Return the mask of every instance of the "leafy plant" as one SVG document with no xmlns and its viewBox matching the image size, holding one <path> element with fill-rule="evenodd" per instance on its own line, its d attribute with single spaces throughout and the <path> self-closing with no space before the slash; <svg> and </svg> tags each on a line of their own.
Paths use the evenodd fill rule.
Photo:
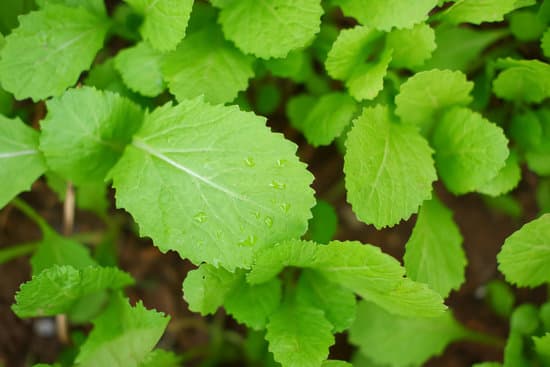
<svg viewBox="0 0 550 367">
<path fill-rule="evenodd" d="M 94 212 L 108 224 L 107 234 L 115 237 L 121 228 L 109 207 L 107 193 L 113 190 L 116 207 L 127 211 L 139 228 L 139 235 L 150 239 L 163 252 L 174 251 L 195 265 L 183 281 L 183 296 L 192 311 L 208 316 L 222 308 L 250 331 L 240 353 L 247 353 L 251 364 L 306 367 L 351 365 L 344 361 L 329 360 L 334 334 L 347 331 L 356 350 L 355 366 L 419 366 L 457 339 L 502 346 L 501 339 L 463 326 L 443 302 L 464 283 L 467 263 L 461 232 L 445 202 L 444 190 L 454 195 L 477 194 L 501 208 L 515 205 L 510 196 L 527 170 L 541 179 L 537 195 L 541 208 L 547 210 L 550 167 L 550 87 L 549 44 L 550 2 L 530 0 L 332 0 L 274 1 L 234 0 L 130 0 L 105 2 L 100 0 L 16 0 L 0 4 L 0 207 L 12 205 L 34 220 L 43 234 L 41 241 L 0 248 L 0 263 L 29 253 L 33 277 L 20 287 L 11 310 L 21 318 L 55 316 L 68 319 L 73 325 L 93 324 L 87 337 L 71 336 L 74 347 L 60 365 L 175 366 L 191 358 L 156 348 L 170 317 L 128 300 L 122 289 L 135 284 L 132 276 L 116 267 L 116 252 L 104 245 L 91 249 L 71 235 L 71 202 Z M 328 198 L 317 197 L 311 186 L 315 178 L 296 154 L 298 146 L 265 124 L 283 114 L 312 147 L 335 144 L 343 156 L 343 183 L 335 185 L 337 194 L 345 194 L 357 219 L 380 230 L 417 216 L 401 263 L 374 245 L 335 239 L 338 217 Z M 505 283 L 494 281 L 488 288 L 488 301 L 499 315 L 510 318 L 511 332 L 504 348 L 504 367 L 550 364 L 550 318 L 547 305 L 521 304 L 514 309 L 514 295 Z M 498 257 L 499 269 L 511 285 L 534 287 L 550 283 L 550 216 L 545 213 L 507 238 Z M 18 195 L 42 178 L 67 206 L 63 236 Z"/>
</svg>

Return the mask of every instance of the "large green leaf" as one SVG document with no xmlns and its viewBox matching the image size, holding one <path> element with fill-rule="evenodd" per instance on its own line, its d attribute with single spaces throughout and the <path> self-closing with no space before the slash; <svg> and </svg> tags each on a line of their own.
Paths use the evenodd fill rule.
<svg viewBox="0 0 550 367">
<path fill-rule="evenodd" d="M 462 237 L 457 226 L 452 219 L 452 212 L 440 203 L 435 197 L 431 200 L 424 202 L 419 212 L 413 232 L 406 245 L 406 250 L 404 261 L 407 274 L 411 279 L 428 284 L 433 289 L 440 293 L 442 297 L 446 297 L 452 289 L 458 289 L 465 279 L 465 269 L 467 261 L 462 245 Z"/>
<path fill-rule="evenodd" d="M 269 342 L 269 349 L 273 354 L 276 361 L 287 367 L 318 367 L 328 356 L 329 352 L 329 348 L 334 342 L 334 338 L 331 331 L 332 327 L 331 323 L 324 317 L 324 312 L 317 308 L 294 302 L 286 302 L 276 313 L 272 315 L 267 326 L 266 340 Z"/>
<path fill-rule="evenodd" d="M 377 29 L 388 31 L 394 27 L 399 28 L 410 28 L 414 25 L 428 19 L 428 14 L 437 4 L 437 0 L 417 0 L 413 1 L 407 0 L 335 0 L 339 4 L 346 16 L 353 17 L 357 19 L 363 25 Z"/>
<path fill-rule="evenodd" d="M 504 166 L 509 153 L 508 146 L 508 141 L 500 127 L 484 118 L 479 114 L 463 107 L 455 107 L 447 112 L 434 130 L 432 144 L 436 152 L 435 156 L 436 166 L 439 174 L 448 189 L 455 194 L 462 194 L 476 190 L 495 177 Z"/>
<path fill-rule="evenodd" d="M 92 13 L 81 7 L 71 7 L 60 5 L 52 4 L 39 11 L 32 12 L 19 18 L 20 25 L 5 39 L 6 43 L 2 50 L 0 62 L 0 78 L 3 88 L 15 95 L 16 99 L 31 98 L 36 101 L 52 96 L 59 96 L 66 88 L 75 84 L 80 74 L 90 66 L 96 54 L 102 45 L 109 26 L 108 19 Z"/>
<path fill-rule="evenodd" d="M 89 267 L 78 269 L 67 265 L 61 266 L 55 265 L 43 271 L 21 286 L 15 297 L 16 302 L 11 309 L 20 317 L 50 316 L 68 312 L 75 303 L 81 298 L 105 289 L 118 289 L 133 283 L 131 276 L 116 268 Z"/>
<path fill-rule="evenodd" d="M 227 39 L 233 41 L 243 52 L 253 54 L 261 58 L 284 57 L 291 51 L 306 46 L 320 30 L 320 20 L 323 10 L 319 0 L 302 0 L 298 2 L 293 0 L 240 0 L 238 1 L 226 1 L 218 5 L 222 6 L 219 18 L 224 33 Z"/>
<path fill-rule="evenodd" d="M 244 55 L 229 42 L 224 39 L 221 33 L 214 29 L 206 28 L 187 36 L 175 51 L 165 56 L 162 69 L 170 91 L 180 101 L 203 95 L 208 102 L 215 103 L 224 103 L 233 101 L 239 91 L 246 89 L 249 80 L 254 74 L 252 67 L 252 58 Z"/>
<path fill-rule="evenodd" d="M 156 49 L 162 51 L 166 51 L 173 50 L 184 37 L 190 15 L 193 5 L 193 0 L 124 0 L 143 15 L 144 21 L 140 28 L 141 35 L 146 40 Z"/>
<path fill-rule="evenodd" d="M 359 347 L 360 352 L 376 362 L 386 366 L 398 367 L 411 366 L 421 366 L 428 358 L 442 353 L 446 346 L 453 341 L 465 338 L 470 333 L 459 323 L 455 320 L 450 312 L 446 312 L 436 318 L 410 318 L 400 317 L 389 313 L 375 304 L 368 302 L 361 302 L 358 307 L 357 317 L 350 330 L 350 341 Z"/>
<path fill-rule="evenodd" d="M 240 111 L 235 107 L 211 106 L 199 99 L 185 101 L 176 106 L 164 105 L 146 116 L 143 126 L 112 171 L 118 206 L 128 210 L 140 226 L 140 234 L 151 237 L 164 252 L 172 248 L 195 263 L 206 262 L 231 269 L 250 266 L 254 252 L 263 247 L 289 237 L 298 237 L 305 232 L 314 198 L 310 185 L 312 177 L 295 155 L 296 145 L 271 132 L 265 125 L 265 120 L 250 113 Z"/>
<path fill-rule="evenodd" d="M 430 198 L 432 190 L 432 183 L 436 180 L 436 176 L 431 148 L 415 127 L 393 121 L 386 106 L 379 106 L 372 108 L 366 108 L 360 117 L 355 120 L 352 129 L 347 135 L 344 168 L 347 197 L 359 219 L 378 228 L 394 225 L 416 212 L 423 201 Z"/>
<path fill-rule="evenodd" d="M 129 303 L 129 301 L 121 296 L 112 297 L 111 304 L 93 321 L 94 327 L 82 346 L 75 361 L 76 365 L 83 367 L 103 366 L 122 367 L 137 367 L 148 358 L 149 354 L 161 337 L 170 318 L 154 310 L 147 310 L 140 301 L 133 308 Z"/>
<path fill-rule="evenodd" d="M 143 112 L 139 106 L 115 93 L 99 91 L 90 87 L 84 87 L 66 92 L 63 96 L 47 101 L 48 113 L 45 119 L 41 122 L 42 132 L 40 139 L 40 148 L 44 153 L 49 167 L 64 178 L 78 183 L 85 183 L 91 180 L 102 181 L 105 176 L 121 155 L 125 147 L 131 140 L 132 135 L 141 125 L 143 118 Z"/>
<path fill-rule="evenodd" d="M 550 282 L 550 270 L 547 265 L 550 260 L 550 214 L 546 214 L 526 224 L 520 229 L 507 238 L 500 252 L 497 257 L 499 264 L 499 269 L 505 276 L 508 282 L 522 286 L 535 287 Z"/>
<path fill-rule="evenodd" d="M 520 7 L 534 4 L 535 0 L 520 1 L 516 0 L 458 0 L 442 14 L 441 18 L 445 21 L 455 24 L 467 22 L 468 23 L 479 24 L 485 22 L 498 22 L 504 20 L 504 15 Z"/>
<path fill-rule="evenodd" d="M 550 96 L 550 65 L 544 62 L 537 60 L 516 60 L 509 58 L 497 61 L 497 66 L 505 69 L 498 76 L 493 82 L 493 91 L 497 96 L 509 101 L 522 101 L 536 103 L 540 103 Z"/>
<path fill-rule="evenodd" d="M 391 65 L 395 67 L 412 69 L 420 66 L 431 57 L 432 53 L 436 48 L 435 37 L 435 32 L 430 26 L 425 23 L 420 23 L 409 29 L 400 29 L 391 31 L 386 37 L 387 47 L 393 50 L 392 56 Z"/>
<path fill-rule="evenodd" d="M 396 113 L 404 122 L 418 125 L 424 134 L 429 134 L 439 113 L 449 107 L 456 105 L 468 105 L 471 101 L 470 93 L 473 87 L 473 83 L 466 80 L 466 76 L 462 73 L 457 71 L 441 70 L 436 69 L 417 73 L 411 77 L 404 83 L 401 86 L 399 94 L 395 97 L 396 109 Z"/>
<path fill-rule="evenodd" d="M 9 119 L 0 114 L 0 208 L 4 207 L 10 200 L 22 191 L 29 189 L 31 185 L 46 169 L 45 163 L 41 153 L 38 150 L 38 144 L 39 134 L 18 119 Z"/>
</svg>

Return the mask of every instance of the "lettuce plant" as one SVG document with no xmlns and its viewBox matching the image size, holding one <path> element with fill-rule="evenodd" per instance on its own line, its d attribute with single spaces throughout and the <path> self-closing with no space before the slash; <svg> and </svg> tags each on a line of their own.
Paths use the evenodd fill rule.
<svg viewBox="0 0 550 367">
<path fill-rule="evenodd" d="M 353 363 L 358 366 L 419 366 L 457 339 L 498 345 L 497 338 L 461 326 L 444 300 L 464 283 L 467 259 L 453 214 L 434 190 L 434 182 L 456 196 L 472 193 L 494 200 L 513 200 L 509 194 L 522 179 L 522 166 L 541 178 L 539 201 L 548 203 L 544 177 L 550 175 L 550 64 L 550 1 L 529 0 L 272 0 L 129 0 L 105 2 L 101 0 L 14 0 L 0 4 L 0 207 L 13 205 L 38 223 L 44 237 L 38 243 L 9 246 L 0 251 L 1 261 L 31 253 L 32 279 L 21 285 L 11 309 L 20 318 L 66 315 L 73 324 L 90 323 L 94 326 L 71 358 L 60 361 L 60 365 L 97 366 L 170 366 L 182 363 L 178 355 L 156 348 L 170 317 L 128 301 L 122 290 L 134 283 L 133 278 L 72 237 L 61 235 L 18 196 L 43 176 L 50 187 L 62 196 L 66 187 L 74 188 L 79 208 L 95 211 L 107 224 L 113 221 L 107 209 L 107 190 L 114 190 L 116 207 L 127 211 L 138 226 L 140 236 L 149 238 L 162 252 L 173 251 L 196 266 L 183 282 L 183 296 L 190 310 L 206 316 L 221 308 L 251 331 L 247 340 L 260 346 L 256 358 L 264 364 L 291 367 L 347 366 L 352 362 L 329 360 L 329 349 L 335 342 L 334 334 L 349 331 L 349 341 L 358 348 Z M 343 186 L 357 219 L 380 230 L 416 216 L 402 263 L 372 244 L 334 240 L 337 218 L 331 205 L 317 197 L 311 186 L 314 178 L 297 155 L 297 145 L 266 126 L 267 118 L 283 114 L 312 147 L 336 145 L 343 157 Z M 507 238 L 498 257 L 499 269 L 510 284 L 531 288 L 550 282 L 550 216 L 542 215 Z M 511 313 L 511 331 L 504 353 L 504 366 L 548 365 L 550 348 L 547 307 L 524 304 Z"/>
</svg>

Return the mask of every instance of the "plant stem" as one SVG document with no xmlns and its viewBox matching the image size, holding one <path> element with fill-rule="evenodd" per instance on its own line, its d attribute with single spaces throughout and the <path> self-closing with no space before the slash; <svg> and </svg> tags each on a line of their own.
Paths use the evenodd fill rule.
<svg viewBox="0 0 550 367">
<path fill-rule="evenodd" d="M 44 218 L 35 211 L 36 210 L 19 198 L 14 198 L 11 203 L 15 207 L 36 223 L 39 227 L 43 233 L 43 234 L 53 230 L 44 219 Z"/>
<path fill-rule="evenodd" d="M 38 245 L 38 242 L 26 242 L 28 243 L 23 243 L 11 246 L 7 248 L 0 250 L 0 264 L 5 263 L 15 258 L 34 252 Z"/>
</svg>

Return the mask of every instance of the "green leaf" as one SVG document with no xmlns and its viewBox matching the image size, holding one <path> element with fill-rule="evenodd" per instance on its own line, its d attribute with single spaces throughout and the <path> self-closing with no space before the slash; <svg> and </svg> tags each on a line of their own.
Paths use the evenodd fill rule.
<svg viewBox="0 0 550 367">
<path fill-rule="evenodd" d="M 504 166 L 509 153 L 507 146 L 508 142 L 501 128 L 497 125 L 485 119 L 479 114 L 463 107 L 457 107 L 448 111 L 436 127 L 433 134 L 432 145 L 436 152 L 435 157 L 436 165 L 439 175 L 446 186 L 451 192 L 458 195 L 477 190 L 496 176 Z"/>
<path fill-rule="evenodd" d="M 358 306 L 357 317 L 350 329 L 350 342 L 359 346 L 360 352 L 377 363 L 396 367 L 403 366 L 420 366 L 431 357 L 441 354 L 447 345 L 454 341 L 468 337 L 468 332 L 453 317 L 451 312 L 446 312 L 435 318 L 407 318 L 394 315 L 374 304 L 369 302 L 360 302 Z"/>
<path fill-rule="evenodd" d="M 185 33 L 193 5 L 193 0 L 124 0 L 129 4 L 145 18 L 140 28 L 140 32 L 143 38 L 150 43 L 153 48 L 163 52 L 175 49 L 179 42 L 185 37 Z"/>
<path fill-rule="evenodd" d="M 501 168 L 497 175 L 477 189 L 478 192 L 492 196 L 499 196 L 509 192 L 516 188 L 521 179 L 521 169 L 518 156 L 514 151 L 510 151 L 510 154 L 505 162 L 505 166 Z"/>
<path fill-rule="evenodd" d="M 503 281 L 496 279 L 492 280 L 485 286 L 486 290 L 486 294 L 485 299 L 493 311 L 497 314 L 505 318 L 509 318 L 512 312 L 515 301 L 515 296 L 513 291 L 509 285 Z"/>
<path fill-rule="evenodd" d="M 155 349 L 147 355 L 143 361 L 139 365 L 139 367 L 178 367 L 182 365 L 182 358 L 174 353 L 174 352 L 162 349 Z"/>
<path fill-rule="evenodd" d="M 243 275 L 227 295 L 224 306 L 228 313 L 232 315 L 239 323 L 242 323 L 255 330 L 259 330 L 265 328 L 268 317 L 278 309 L 281 299 L 281 281 L 275 278 L 262 284 L 252 285 L 246 282 Z"/>
<path fill-rule="evenodd" d="M 332 327 L 331 323 L 324 318 L 324 312 L 317 308 L 296 303 L 286 303 L 275 312 L 271 317 L 267 326 L 266 338 L 269 343 L 269 349 L 273 354 L 276 361 L 287 367 L 318 367 L 329 356 L 329 348 L 334 342 L 334 338 L 331 331 Z"/>
<path fill-rule="evenodd" d="M 32 12 L 19 18 L 21 24 L 5 39 L 6 43 L 2 51 L 2 57 L 0 61 L 0 78 L 3 88 L 12 93 L 19 100 L 31 97 L 35 101 L 62 94 L 65 89 L 75 84 L 82 71 L 89 68 L 97 52 L 102 46 L 109 25 L 108 18 L 99 17 L 83 8 L 77 8 L 51 4 L 39 11 Z"/>
<path fill-rule="evenodd" d="M 112 171 L 118 206 L 128 210 L 140 226 L 140 233 L 153 239 L 156 245 L 164 251 L 172 249 L 195 263 L 206 262 L 228 268 L 250 267 L 253 253 L 262 247 L 290 237 L 298 237 L 305 232 L 314 198 L 310 185 L 312 177 L 295 155 L 296 146 L 279 135 L 271 133 L 265 125 L 265 119 L 239 110 L 235 107 L 211 106 L 199 99 L 181 102 L 178 106 L 164 105 L 146 116 L 143 126 Z"/>
<path fill-rule="evenodd" d="M 534 334 L 537 330 L 539 326 L 539 322 L 538 311 L 537 307 L 532 304 L 528 303 L 524 303 L 517 307 L 513 312 L 510 318 L 510 330 L 513 332 L 519 333 L 520 335 L 529 336 Z"/>
<path fill-rule="evenodd" d="M 338 226 L 338 216 L 333 206 L 327 202 L 322 200 L 318 200 L 316 205 L 312 209 L 312 214 L 314 216 L 310 219 L 308 227 L 308 237 L 312 240 L 318 243 L 325 244 L 329 242 L 337 232 Z"/>
<path fill-rule="evenodd" d="M 359 100 L 366 99 L 373 99 L 383 87 L 383 79 L 385 75 L 389 64 L 391 60 L 392 50 L 386 48 L 382 53 L 378 54 L 378 48 L 382 39 L 383 33 L 364 26 L 357 26 L 351 29 L 346 29 L 341 31 L 328 54 L 325 64 L 328 74 L 332 77 L 344 81 L 352 96 Z M 376 56 L 376 60 L 366 63 L 367 58 L 371 57 Z"/>
<path fill-rule="evenodd" d="M 273 57 L 284 57 L 291 51 L 306 46 L 320 30 L 320 20 L 323 10 L 319 0 L 302 0 L 298 2 L 291 0 L 273 0 L 268 2 L 253 0 L 226 1 L 222 6 L 219 18 L 226 38 L 236 44 L 243 52 L 253 54 L 258 57 L 266 59 Z"/>
<path fill-rule="evenodd" d="M 423 204 L 419 212 L 413 232 L 406 245 L 406 251 L 404 257 L 404 261 L 407 274 L 411 279 L 428 284 L 430 288 L 436 291 L 443 297 L 447 297 L 451 290 L 458 290 L 464 281 L 467 261 L 462 245 L 463 240 L 458 227 L 453 221 L 452 212 L 434 197 Z"/>
<path fill-rule="evenodd" d="M 483 30 L 461 27 L 443 23 L 435 27 L 435 42 L 437 46 L 430 59 L 425 62 L 421 69 L 425 70 L 436 69 L 443 69 L 469 71 L 480 59 L 480 56 L 487 47 L 508 34 L 507 29 L 489 29 Z"/>
<path fill-rule="evenodd" d="M 547 56 L 545 57 L 550 58 L 550 28 L 547 28 L 543 35 L 542 39 L 541 40 L 541 46 L 544 56 Z"/>
<path fill-rule="evenodd" d="M 43 234 L 44 238 L 39 243 L 36 251 L 33 255 L 30 260 L 32 267 L 32 275 L 39 275 L 41 272 L 54 265 L 60 265 L 58 266 L 68 265 L 78 270 L 81 270 L 89 266 L 97 265 L 95 261 L 93 260 L 87 247 L 71 239 L 63 237 L 52 231 L 48 231 Z"/>
<path fill-rule="evenodd" d="M 547 265 L 550 260 L 550 214 L 546 214 L 526 224 L 520 229 L 508 237 L 505 241 L 500 252 L 497 257 L 499 264 L 499 270 L 505 275 L 507 282 L 521 286 L 535 287 L 550 282 L 550 272 Z"/>
<path fill-rule="evenodd" d="M 304 82 L 312 74 L 311 61 L 312 63 L 311 57 L 305 50 L 296 50 L 294 51 L 290 51 L 286 57 L 282 58 L 276 58 L 264 60 L 263 63 L 272 75 L 283 78 L 289 78 L 298 83 Z"/>
<path fill-rule="evenodd" d="M 77 89 L 72 89 L 59 98 L 53 99 L 47 102 L 48 113 L 45 119 L 41 122 L 42 132 L 40 139 L 40 149 L 44 152 L 48 165 L 51 169 L 65 178 L 78 184 L 87 182 L 91 179 L 102 180 L 121 155 L 126 145 L 130 142 L 132 135 L 140 126 L 143 119 L 143 112 L 140 107 L 117 94 L 110 92 L 103 92 L 90 87 L 84 87 Z"/>
<path fill-rule="evenodd" d="M 307 113 L 306 117 L 299 125 L 301 130 L 310 144 L 314 146 L 327 145 L 331 144 L 334 139 L 341 135 L 344 130 L 350 123 L 357 109 L 356 103 L 349 95 L 339 92 L 333 92 L 324 95 L 317 99 L 315 103 Z"/>
<path fill-rule="evenodd" d="M 535 41 L 541 37 L 546 28 L 545 24 L 539 20 L 536 12 L 527 10 L 514 12 L 510 15 L 509 22 L 510 30 L 516 39 L 524 42 Z"/>
<path fill-rule="evenodd" d="M 546 63 L 536 60 L 516 60 L 509 58 L 497 60 L 497 67 L 505 68 L 493 82 L 493 90 L 496 95 L 501 98 L 510 101 L 522 101 L 534 103 L 539 103 L 550 96 L 550 66 Z"/>
<path fill-rule="evenodd" d="M 352 364 L 349 363 L 344 361 L 336 360 L 328 360 L 324 362 L 323 363 L 321 367 L 352 367 Z"/>
<path fill-rule="evenodd" d="M 441 19 L 452 24 L 465 23 L 479 24 L 485 22 L 498 22 L 504 20 L 504 15 L 509 13 L 518 8 L 534 4 L 536 0 L 530 0 L 522 2 L 517 0 L 457 0 L 452 6 L 442 13 Z"/>
<path fill-rule="evenodd" d="M 258 254 L 254 265 L 247 278 L 249 282 L 255 284 L 267 281 L 278 274 L 286 266 L 290 266 L 314 269 L 328 280 L 339 284 L 363 297 L 376 303 L 394 313 L 412 316 L 423 316 L 430 317 L 439 315 L 444 309 L 441 297 L 425 285 L 403 278 L 405 271 L 395 259 L 385 254 L 377 247 L 356 242 L 341 242 L 333 241 L 326 245 L 319 245 L 312 242 L 295 240 L 281 243 L 265 250 Z"/>
<path fill-rule="evenodd" d="M 223 304 L 228 294 L 231 290 L 239 281 L 242 276 L 242 273 L 232 273 L 222 268 L 217 268 L 208 264 L 201 264 L 198 268 L 189 272 L 186 277 L 183 283 L 183 295 L 185 300 L 188 304 L 190 310 L 194 312 L 199 312 L 203 315 L 212 314 Z"/>
<path fill-rule="evenodd" d="M 437 4 L 437 0 L 417 0 L 413 2 L 406 0 L 337 0 L 336 3 L 340 5 L 345 15 L 356 18 L 360 23 L 366 26 L 384 31 L 388 31 L 395 27 L 398 28 L 410 28 L 416 24 L 428 19 L 428 14 Z"/>
<path fill-rule="evenodd" d="M 20 119 L 9 119 L 0 114 L 0 208 L 4 207 L 7 203 L 22 191 L 29 190 L 32 183 L 41 175 L 45 172 L 46 166 L 42 155 L 38 150 L 38 142 L 39 136 L 38 132 L 26 125 Z"/>
<path fill-rule="evenodd" d="M 417 73 L 401 85 L 400 92 L 395 98 L 396 108 L 396 114 L 400 117 L 403 122 L 418 125 L 424 134 L 429 134 L 439 114 L 448 107 L 456 105 L 468 105 L 471 101 L 470 93 L 473 87 L 473 83 L 466 80 L 466 76 L 462 73 L 457 71 L 441 70 L 436 69 Z"/>
<path fill-rule="evenodd" d="M 344 159 L 345 184 L 348 191 L 348 199 L 359 219 L 379 229 L 388 226 L 392 226 L 416 212 L 423 201 L 430 198 L 432 190 L 432 183 L 437 179 L 432 156 L 432 151 L 427 142 L 413 126 L 393 122 L 388 108 L 384 106 L 363 109 L 362 115 L 355 120 L 352 128 L 347 136 L 346 146 L 347 150 Z M 396 177 L 406 177 L 408 180 L 396 180 Z"/>
<path fill-rule="evenodd" d="M 33 0 L 11 0 L 9 1 L 3 1 L 1 6 L 0 17 L 0 33 L 7 34 L 14 28 L 18 26 L 18 16 L 27 13 L 36 8 L 35 1 Z"/>
<path fill-rule="evenodd" d="M 233 101 L 237 96 L 238 92 L 247 88 L 249 79 L 255 74 L 252 68 L 252 58 L 245 56 L 229 42 L 223 39 L 222 34 L 215 29 L 207 28 L 192 34 L 185 38 L 175 51 L 165 56 L 162 69 L 170 91 L 180 101 L 204 95 L 206 100 L 211 103 L 223 103 Z"/>
<path fill-rule="evenodd" d="M 136 367 L 145 362 L 149 354 L 161 337 L 169 321 L 169 317 L 153 310 L 147 310 L 140 301 L 133 307 L 129 304 L 128 300 L 119 295 L 112 298 L 110 305 L 93 321 L 94 327 L 84 344 L 80 347 L 80 351 L 75 361 L 76 365 L 84 367 L 101 366 L 126 367 Z"/>
<path fill-rule="evenodd" d="M 106 11 L 105 4 L 103 0 L 36 0 L 36 4 L 41 8 L 43 8 L 51 4 L 56 4 L 68 6 L 76 8 L 81 7 L 86 8 L 88 11 L 93 12 L 100 16 L 106 16 Z"/>
<path fill-rule="evenodd" d="M 141 42 L 132 47 L 123 50 L 115 57 L 115 65 L 126 85 L 132 90 L 145 96 L 154 97 L 162 93 L 165 88 L 161 67 L 162 54 L 155 50 L 147 42 Z"/>
<path fill-rule="evenodd" d="M 296 300 L 309 306 L 319 308 L 323 310 L 327 319 L 333 326 L 333 333 L 341 332 L 349 328 L 355 318 L 356 310 L 356 298 L 353 292 L 335 283 L 331 282 L 317 272 L 310 270 L 304 270 L 301 275 L 296 288 Z"/>
<path fill-rule="evenodd" d="M 95 64 L 88 73 L 87 77 L 84 80 L 84 84 L 102 90 L 115 92 L 126 97 L 136 97 L 126 86 L 122 79 L 120 74 L 115 67 L 115 58 L 110 58 L 100 64 Z"/>
<path fill-rule="evenodd" d="M 532 365 L 525 355 L 524 351 L 526 346 L 523 337 L 519 332 L 511 331 L 508 336 L 504 351 L 504 360 L 503 367 L 531 367 Z"/>
<path fill-rule="evenodd" d="M 392 67 L 412 69 L 422 65 L 427 60 L 431 57 L 432 53 L 436 48 L 435 37 L 435 32 L 430 26 L 425 23 L 420 23 L 409 29 L 400 29 L 391 31 L 387 36 L 386 41 L 386 46 L 393 50 L 391 63 Z"/>
<path fill-rule="evenodd" d="M 116 268 L 89 267 L 82 269 L 77 269 L 71 266 L 59 266 L 55 265 L 33 276 L 31 280 L 23 284 L 15 297 L 16 303 L 11 307 L 15 314 L 22 318 L 41 316 L 50 316 L 67 312 L 81 298 L 89 294 L 108 289 L 118 289 L 132 284 L 133 280 L 130 275 Z"/>
<path fill-rule="evenodd" d="M 474 367 L 502 367 L 502 364 L 498 362 L 484 362 L 480 363 L 477 363 L 471 366 Z"/>
<path fill-rule="evenodd" d="M 546 334 L 540 337 L 534 336 L 532 338 L 537 354 L 542 355 L 540 356 L 550 357 L 550 333 L 546 333 Z"/>
</svg>

